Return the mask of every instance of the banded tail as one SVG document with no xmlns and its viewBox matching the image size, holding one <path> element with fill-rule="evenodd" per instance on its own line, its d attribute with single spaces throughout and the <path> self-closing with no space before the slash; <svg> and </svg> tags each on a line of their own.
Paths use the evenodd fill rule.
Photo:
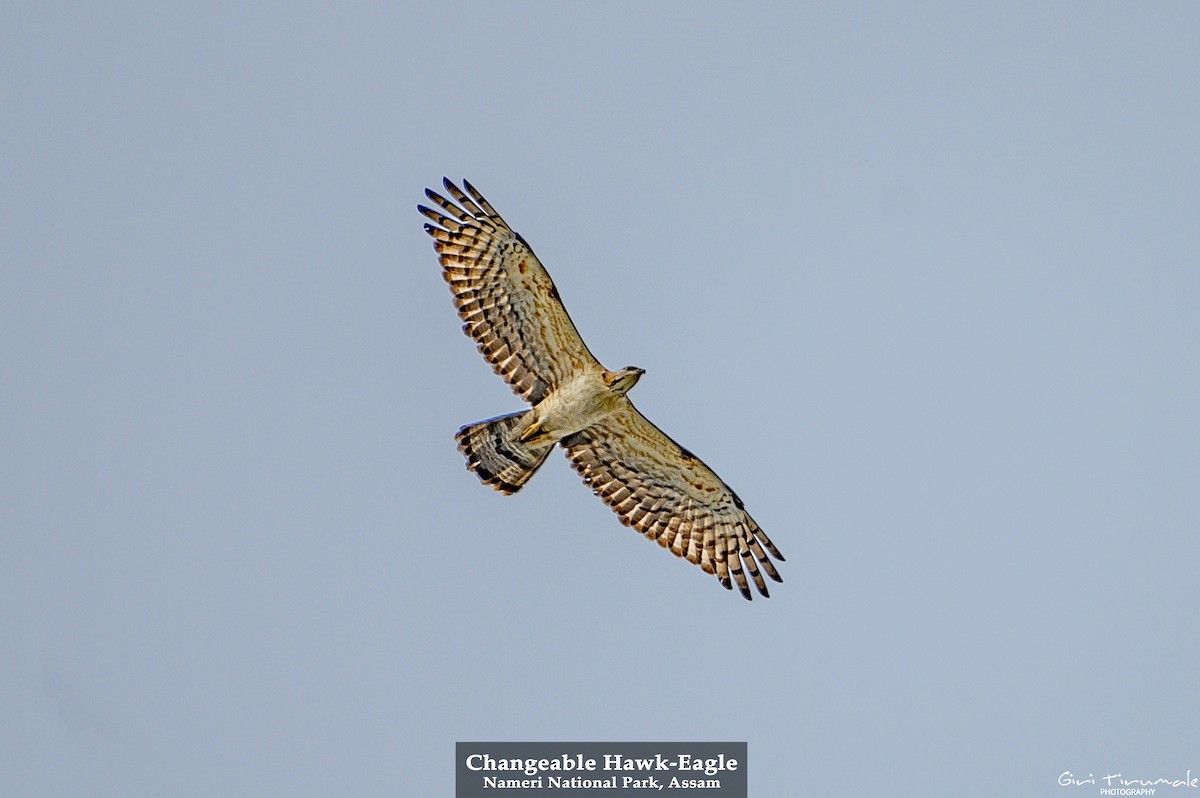
<svg viewBox="0 0 1200 798">
<path fill-rule="evenodd" d="M 472 471 L 485 483 L 506 494 L 516 493 L 544 462 L 555 445 L 554 441 L 534 443 L 521 442 L 518 437 L 532 418 L 532 410 L 505 415 L 465 426 L 455 435 L 460 452 L 467 458 L 467 468 Z"/>
</svg>

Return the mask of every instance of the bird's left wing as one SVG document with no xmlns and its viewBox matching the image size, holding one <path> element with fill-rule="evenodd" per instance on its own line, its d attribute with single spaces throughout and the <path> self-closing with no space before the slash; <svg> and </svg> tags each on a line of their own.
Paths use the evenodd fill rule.
<svg viewBox="0 0 1200 798">
<path fill-rule="evenodd" d="M 424 226 L 439 254 L 445 280 L 449 283 L 466 334 L 477 340 L 479 351 L 522 399 L 535 404 L 580 371 L 603 369 L 584 343 L 568 315 L 551 278 L 523 238 L 513 231 L 481 194 L 464 180 L 465 192 L 447 179 L 443 183 L 454 202 L 429 189 L 425 194 L 437 207 L 418 206 L 418 210 L 433 222 Z"/>
<path fill-rule="evenodd" d="M 561 440 L 568 458 L 590 488 L 618 515 L 620 521 L 716 576 L 727 589 L 732 589 L 730 575 L 746 599 L 752 598 L 745 575 L 747 571 L 763 597 L 769 594 L 759 568 L 776 581 L 782 581 L 767 552 L 781 561 L 785 559 L 745 509 L 739 497 L 704 463 L 657 428 L 625 398 L 617 409 L 602 421 Z"/>
</svg>

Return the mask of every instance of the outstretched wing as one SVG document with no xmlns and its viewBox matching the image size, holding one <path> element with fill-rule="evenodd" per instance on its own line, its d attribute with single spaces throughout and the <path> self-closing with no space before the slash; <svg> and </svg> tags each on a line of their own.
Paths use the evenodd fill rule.
<svg viewBox="0 0 1200 798">
<path fill-rule="evenodd" d="M 741 500 L 710 468 L 652 424 L 626 398 L 615 412 L 601 422 L 561 440 L 568 457 L 587 485 L 618 515 L 620 521 L 716 576 L 727 589 L 732 589 L 730 574 L 747 600 L 751 598 L 746 571 L 763 597 L 769 595 L 760 569 L 777 582 L 781 580 L 767 552 L 781 561 L 785 559 L 743 507 Z"/>
<path fill-rule="evenodd" d="M 446 178 L 443 186 L 458 204 L 427 188 L 426 195 L 437 207 L 418 206 L 418 210 L 434 223 L 423 226 L 432 237 L 466 333 L 477 341 L 480 352 L 521 398 L 534 404 L 573 375 L 585 370 L 602 368 L 587 348 L 563 306 L 554 283 L 526 242 L 502 219 L 478 191 L 464 180 L 465 193 Z"/>
</svg>

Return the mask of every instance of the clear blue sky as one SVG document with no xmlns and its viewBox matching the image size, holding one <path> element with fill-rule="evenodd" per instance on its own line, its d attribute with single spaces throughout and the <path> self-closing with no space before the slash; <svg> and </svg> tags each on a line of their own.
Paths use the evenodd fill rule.
<svg viewBox="0 0 1200 798">
<path fill-rule="evenodd" d="M 1092 796 L 1096 787 L 1059 787 L 1060 772 L 1154 778 L 1199 773 L 1200 570 L 1200 6 L 1193 4 L 441 4 L 7 4 L 0 14 L 0 451 L 0 794 L 28 796 L 450 795 L 455 740 L 747 740 L 752 795 Z M 556 453 L 521 495 L 503 498 L 466 473 L 451 438 L 458 425 L 521 407 L 462 334 L 415 205 L 444 174 L 473 181 L 541 256 L 590 347 L 605 364 L 648 369 L 632 396 L 640 409 L 731 483 L 788 558 L 770 601 L 746 602 L 618 524 Z"/>
</svg>

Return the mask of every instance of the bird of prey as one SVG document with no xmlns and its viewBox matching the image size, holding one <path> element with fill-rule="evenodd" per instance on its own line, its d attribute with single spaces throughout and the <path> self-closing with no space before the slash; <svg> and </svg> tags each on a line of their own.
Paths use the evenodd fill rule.
<svg viewBox="0 0 1200 798">
<path fill-rule="evenodd" d="M 626 524 L 713 575 L 729 590 L 735 581 L 744 597 L 752 599 L 746 573 L 763 596 L 769 595 L 762 573 L 782 582 L 768 552 L 782 562 L 784 557 L 746 511 L 741 498 L 698 458 L 665 434 L 636 409 L 626 394 L 646 372 L 633 366 L 610 372 L 591 354 L 571 320 L 550 277 L 525 240 L 511 228 L 468 181 L 461 189 L 446 178 L 443 185 L 453 201 L 428 188 L 425 194 L 434 207 L 417 206 L 429 222 L 423 228 L 431 236 L 465 332 L 494 369 L 531 408 L 461 427 L 455 437 L 468 466 L 483 482 L 506 494 L 518 492 L 558 443 L 585 482 Z"/>
</svg>

